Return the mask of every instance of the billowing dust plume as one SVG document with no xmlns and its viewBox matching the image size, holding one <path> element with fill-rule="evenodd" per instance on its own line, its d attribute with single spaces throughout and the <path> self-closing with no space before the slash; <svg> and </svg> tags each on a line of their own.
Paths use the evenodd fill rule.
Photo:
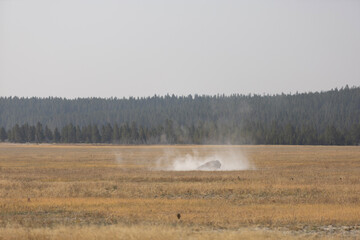
<svg viewBox="0 0 360 240">
<path fill-rule="evenodd" d="M 206 154 L 201 154 L 195 150 L 191 153 L 187 153 L 184 155 L 178 152 L 166 152 L 162 157 L 158 159 L 156 170 L 177 171 L 212 171 L 215 169 L 206 167 L 209 163 L 213 163 L 218 161 L 222 164 L 216 171 L 227 171 L 246 170 L 255 169 L 255 167 L 251 165 L 245 156 L 241 153 L 237 151 L 235 152 L 230 150 L 226 152 L 218 152 Z"/>
</svg>

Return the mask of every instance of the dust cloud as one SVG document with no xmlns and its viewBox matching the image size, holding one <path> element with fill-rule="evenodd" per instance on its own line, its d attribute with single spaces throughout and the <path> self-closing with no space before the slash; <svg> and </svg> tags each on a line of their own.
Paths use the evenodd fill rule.
<svg viewBox="0 0 360 240">
<path fill-rule="evenodd" d="M 122 169 L 144 169 L 152 171 L 230 171 L 255 170 L 255 167 L 248 159 L 239 148 L 233 147 L 217 147 L 201 148 L 165 147 L 161 149 L 157 148 L 140 148 L 129 148 L 114 152 L 114 160 Z"/>
<path fill-rule="evenodd" d="M 162 157 L 158 159 L 157 164 L 156 170 L 173 171 L 213 171 L 215 170 L 213 168 L 209 168 L 203 167 L 205 164 L 217 161 L 221 162 L 221 166 L 217 169 L 215 171 L 230 171 L 247 170 L 251 170 L 256 169 L 241 152 L 237 151 L 232 151 L 230 150 L 225 152 L 218 152 L 206 154 L 201 154 L 197 151 L 194 151 L 191 153 L 182 154 L 178 152 L 166 152 Z"/>
</svg>

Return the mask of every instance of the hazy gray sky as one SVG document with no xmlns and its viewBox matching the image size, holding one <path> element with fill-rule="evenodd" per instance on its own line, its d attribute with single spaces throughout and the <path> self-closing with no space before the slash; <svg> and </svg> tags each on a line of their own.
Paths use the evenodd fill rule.
<svg viewBox="0 0 360 240">
<path fill-rule="evenodd" d="M 166 93 L 182 95 L 195 94 L 270 93 L 316 91 L 349 85 L 360 86 L 360 0 L 224 0 L 154 1 L 68 0 L 54 1 L 22 0 L 0 0 L 0 96 L 40 96 L 83 97 L 91 96 L 110 97 L 146 96 Z"/>
</svg>

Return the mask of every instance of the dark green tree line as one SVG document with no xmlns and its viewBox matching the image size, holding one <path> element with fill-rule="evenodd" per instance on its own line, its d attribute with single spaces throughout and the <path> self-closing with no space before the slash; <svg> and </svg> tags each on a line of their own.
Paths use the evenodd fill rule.
<svg viewBox="0 0 360 240">
<path fill-rule="evenodd" d="M 324 92 L 268 95 L 244 95 L 236 94 L 228 96 L 222 95 L 209 96 L 205 95 L 183 96 L 168 95 L 143 98 L 80 98 L 71 100 L 60 98 L 34 98 L 0 97 L 0 141 L 43 143 L 41 142 L 84 143 L 148 144 L 166 143 L 171 144 L 221 144 L 225 143 L 242 144 L 313 144 L 354 145 L 359 144 L 360 102 L 360 87 L 347 87 Z"/>
<path fill-rule="evenodd" d="M 176 95 L 157 96 L 142 98 L 89 98 L 68 99 L 58 98 L 34 98 L 0 97 L 0 125 L 9 130 L 16 124 L 22 125 L 26 123 L 33 126 L 40 122 L 43 126 L 47 126 L 53 130 L 56 126 L 60 129 L 69 123 L 81 128 L 90 124 L 96 124 L 100 133 L 103 125 L 109 124 L 113 127 L 127 123 L 131 126 L 134 121 L 138 126 L 154 128 L 160 125 L 166 128 L 165 123 L 167 119 L 171 119 L 173 125 L 186 126 L 199 125 L 199 123 L 216 125 L 219 130 L 222 126 L 243 125 L 250 121 L 258 123 L 269 129 L 274 121 L 279 127 L 284 128 L 289 124 L 296 129 L 305 126 L 313 127 L 318 132 L 325 131 L 327 127 L 332 125 L 341 131 L 348 129 L 360 121 L 360 87 L 345 87 L 324 92 L 269 95 L 244 95 L 236 94 L 228 96 L 222 95 L 209 96 L 205 95 L 174 96 Z"/>
<path fill-rule="evenodd" d="M 109 123 L 99 127 L 95 124 L 88 125 L 81 128 L 72 124 L 65 125 L 60 132 L 56 127 L 53 131 L 46 126 L 44 128 L 41 123 L 37 123 L 35 127 L 28 124 L 19 125 L 17 124 L 7 131 L 2 127 L 0 130 L 0 141 L 5 141 L 19 143 L 95 143 L 118 144 L 274 144 L 297 145 L 360 145 L 360 124 L 355 124 L 348 129 L 341 130 L 332 125 L 328 125 L 323 132 L 318 132 L 314 127 L 305 125 L 301 127 L 292 126 L 289 122 L 283 129 L 275 121 L 268 127 L 255 122 L 249 122 L 241 126 L 233 125 L 222 125 L 220 128 L 212 123 L 207 123 L 199 122 L 197 125 L 185 126 L 174 125 L 172 120 L 166 120 L 164 124 L 151 128 L 139 126 L 134 122 L 130 124 L 126 123 L 121 125 L 116 124 L 113 126 Z"/>
</svg>

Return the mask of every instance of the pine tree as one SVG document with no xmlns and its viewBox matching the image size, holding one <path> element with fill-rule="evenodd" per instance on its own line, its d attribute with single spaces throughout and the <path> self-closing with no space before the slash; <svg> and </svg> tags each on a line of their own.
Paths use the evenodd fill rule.
<svg viewBox="0 0 360 240">
<path fill-rule="evenodd" d="M 336 126 L 331 125 L 326 128 L 326 129 L 324 137 L 325 143 L 325 144 L 334 145 L 341 145 L 344 143 L 344 139 L 342 135 L 335 127 Z"/>
<path fill-rule="evenodd" d="M 29 138 L 30 128 L 29 124 L 27 123 L 23 124 L 21 127 L 21 131 L 23 135 L 24 141 L 27 142 L 31 142 Z"/>
<path fill-rule="evenodd" d="M 176 142 L 176 137 L 174 132 L 173 121 L 168 119 L 165 122 L 165 132 L 167 143 L 171 144 Z"/>
<path fill-rule="evenodd" d="M 42 125 L 39 121 L 36 125 L 35 134 L 35 139 L 36 143 L 40 143 L 43 142 L 44 138 L 44 133 Z"/>
<path fill-rule="evenodd" d="M 75 135 L 75 142 L 79 143 L 84 142 L 83 135 L 79 125 L 76 126 Z"/>
<path fill-rule="evenodd" d="M 27 137 L 27 141 L 30 142 L 35 142 L 35 136 L 36 130 L 35 126 L 29 126 Z"/>
<path fill-rule="evenodd" d="M 142 127 L 140 127 L 139 130 L 139 143 L 141 144 L 145 144 L 146 142 L 146 130 Z"/>
<path fill-rule="evenodd" d="M 13 137 L 11 129 L 10 128 L 7 132 L 8 141 L 13 142 Z"/>
<path fill-rule="evenodd" d="M 65 143 L 69 143 L 68 130 L 68 125 L 64 126 L 61 130 L 61 142 Z"/>
<path fill-rule="evenodd" d="M 129 144 L 131 140 L 131 131 L 128 123 L 127 122 L 121 126 L 120 129 L 120 135 L 121 143 L 125 144 Z"/>
<path fill-rule="evenodd" d="M 54 135 L 53 133 L 54 137 L 53 138 L 55 143 L 59 143 L 61 139 L 61 136 L 59 131 L 58 128 L 55 128 L 54 131 Z"/>
<path fill-rule="evenodd" d="M 108 123 L 107 125 L 106 123 L 105 130 L 105 142 L 107 143 L 111 143 L 113 140 L 113 130 L 112 126 Z"/>
<path fill-rule="evenodd" d="M 47 125 L 45 127 L 44 133 L 45 137 L 45 141 L 48 142 L 52 142 L 53 140 L 53 134 L 51 130 L 49 129 Z"/>
<path fill-rule="evenodd" d="M 113 143 L 119 143 L 120 141 L 120 130 L 117 123 L 116 123 L 113 129 L 112 140 L 113 138 Z"/>
<path fill-rule="evenodd" d="M 295 136 L 295 130 L 293 126 L 292 127 L 291 123 L 289 123 L 285 126 L 283 139 L 282 143 L 284 144 L 288 144 L 293 145 L 295 142 L 296 137 Z"/>
<path fill-rule="evenodd" d="M 17 143 L 21 143 L 25 142 L 25 138 L 23 132 L 21 130 L 20 126 L 17 124 L 13 127 L 12 132 L 12 141 Z"/>
<path fill-rule="evenodd" d="M 73 124 L 70 123 L 67 127 L 68 142 L 71 143 L 75 143 L 76 141 L 76 129 L 73 125 Z"/>
<path fill-rule="evenodd" d="M 87 126 L 82 127 L 81 134 L 82 132 L 82 138 L 85 143 L 91 143 L 92 141 L 92 127 L 91 125 L 87 125 Z"/>
<path fill-rule="evenodd" d="M 7 139 L 7 134 L 4 127 L 1 127 L 0 130 L 0 141 L 3 142 Z"/>
<path fill-rule="evenodd" d="M 91 139 L 92 143 L 100 143 L 101 139 L 101 137 L 99 131 L 99 130 L 96 124 L 95 124 L 93 125 L 92 126 L 92 135 Z"/>
<path fill-rule="evenodd" d="M 101 137 L 102 142 L 105 143 L 111 143 L 112 141 L 113 130 L 110 124 L 109 123 L 104 126 L 102 126 Z"/>
</svg>

